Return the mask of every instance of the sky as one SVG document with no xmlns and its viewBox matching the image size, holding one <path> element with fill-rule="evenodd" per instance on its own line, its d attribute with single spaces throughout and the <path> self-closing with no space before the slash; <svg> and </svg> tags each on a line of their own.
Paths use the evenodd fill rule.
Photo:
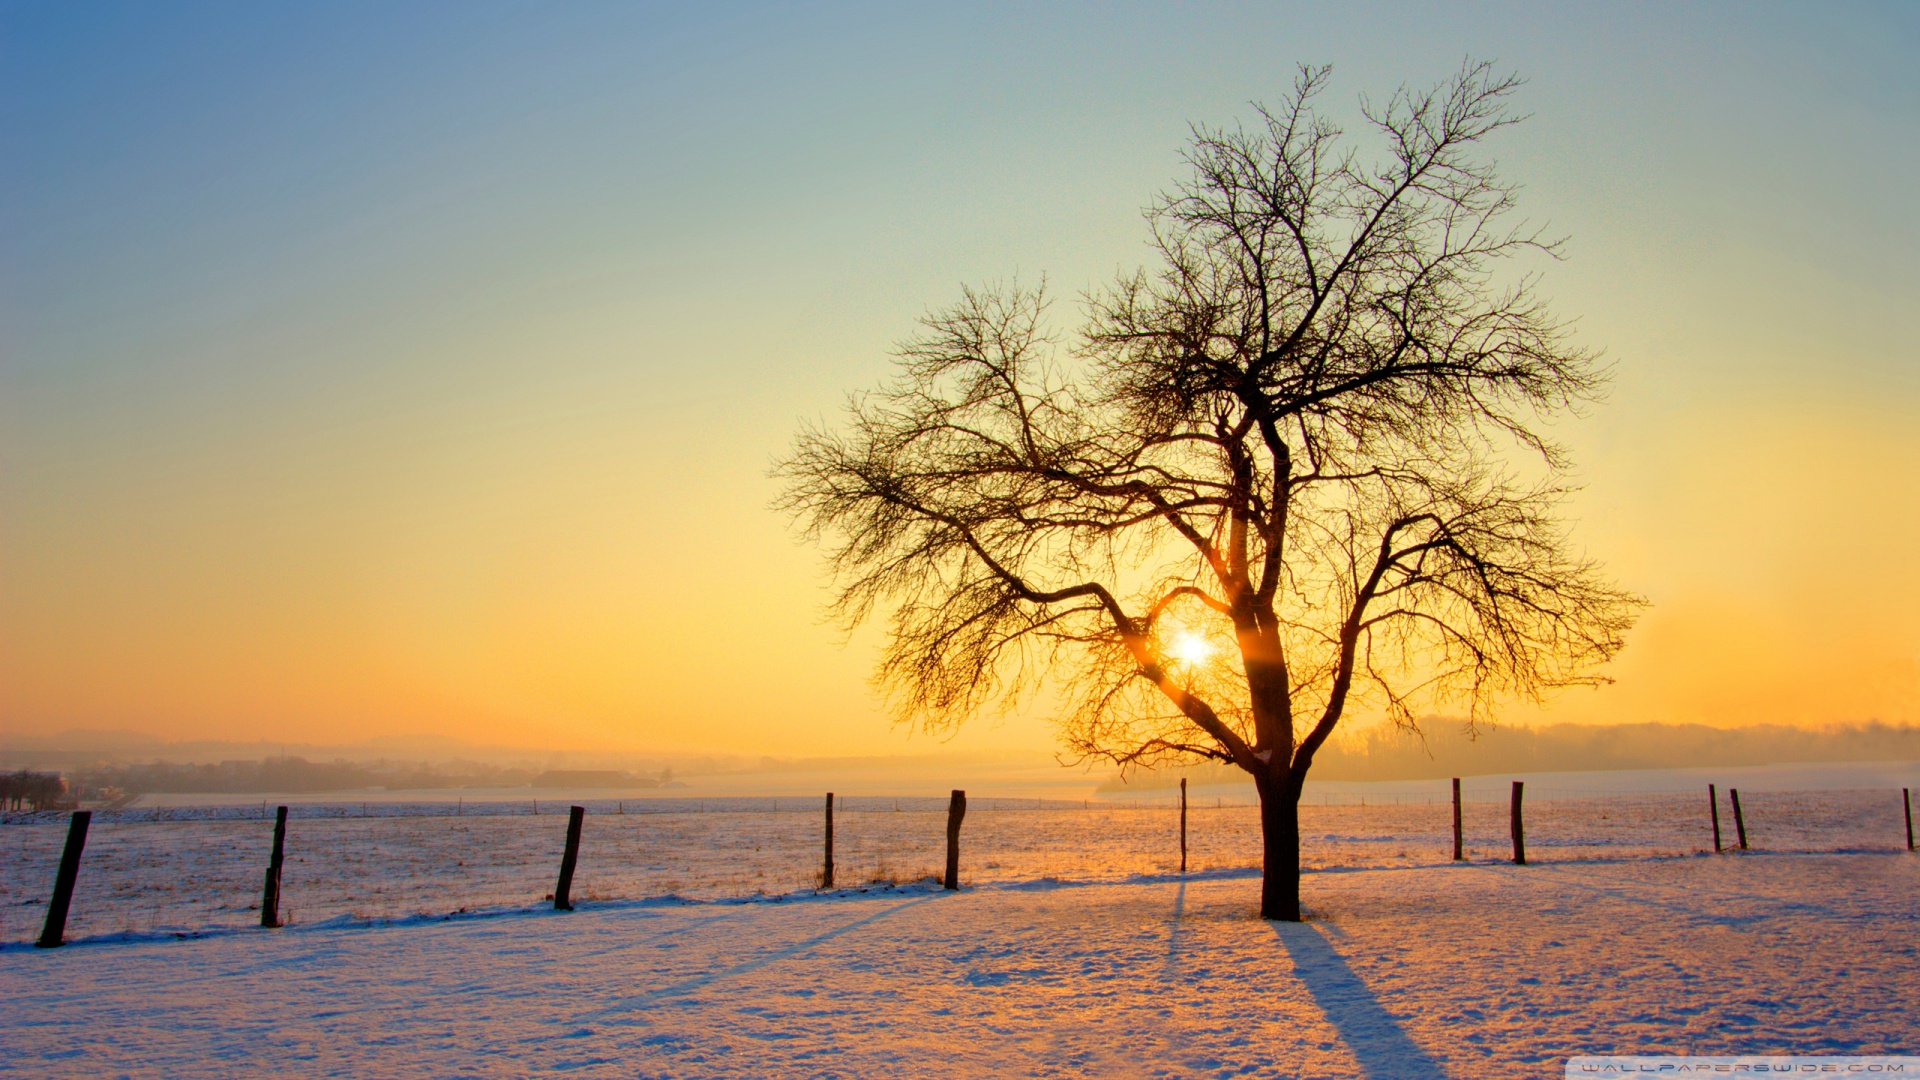
<svg viewBox="0 0 1920 1080">
<path fill-rule="evenodd" d="M 1298 63 L 1333 63 L 1330 107 L 1445 78 L 1469 55 L 1521 73 L 1527 122 L 1492 145 L 1527 217 L 1569 238 L 1540 290 L 1617 373 L 1608 403 L 1558 427 L 1587 485 L 1571 510 L 1577 542 L 1651 603 L 1603 687 L 1504 712 L 1507 722 L 1920 723 L 1920 585 L 1908 544 L 1920 531 L 1920 208 L 1920 9 L 1901 4 L 841 5 L 62 3 L 0 2 L 0 738 L 91 727 L 186 739 L 341 741 L 414 734 L 553 748 L 792 755 L 1051 748 L 1044 709 L 973 722 L 945 744 L 892 727 L 867 682 L 880 638 L 829 627 L 820 554 L 796 540 L 766 470 L 798 428 L 886 375 L 890 346 L 967 283 L 1043 275 L 1068 299 L 1148 260 L 1140 207 L 1176 180 L 1189 122 L 1232 123 L 1286 92 Z"/>
</svg>

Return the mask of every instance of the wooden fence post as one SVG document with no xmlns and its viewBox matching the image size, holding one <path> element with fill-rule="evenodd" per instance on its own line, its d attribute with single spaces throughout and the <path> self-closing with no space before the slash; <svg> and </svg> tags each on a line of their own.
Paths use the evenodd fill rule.
<svg viewBox="0 0 1920 1080">
<path fill-rule="evenodd" d="M 288 814 L 288 806 L 277 807 L 269 867 L 266 872 L 261 907 L 261 927 L 266 928 L 276 928 L 280 926 L 278 914 L 280 901 L 285 837 Z"/>
<path fill-rule="evenodd" d="M 1910 852 L 1915 850 L 1915 846 L 1909 789 L 1904 787 L 1902 790 L 1906 829 L 1907 848 Z"/>
<path fill-rule="evenodd" d="M 78 869 L 91 818 L 91 811 L 76 811 L 71 815 L 69 832 L 56 876 L 54 891 L 50 899 L 42 935 L 36 943 L 40 948 L 52 948 L 61 946 Z"/>
<path fill-rule="evenodd" d="M 1513 860 L 1516 865 L 1526 865 L 1522 808 L 1523 782 L 1516 781 L 1512 783 L 1510 818 L 1513 847 Z"/>
<path fill-rule="evenodd" d="M 1180 783 L 1180 874 L 1187 873 L 1188 857 L 1187 829 L 1188 825 L 1188 779 L 1182 776 Z"/>
<path fill-rule="evenodd" d="M 1722 837 L 1717 805 L 1717 796 L 1715 785 L 1709 783 L 1710 814 L 1711 818 L 1714 848 L 1715 852 L 1720 854 L 1723 850 Z"/>
<path fill-rule="evenodd" d="M 1734 814 L 1739 846 L 1741 850 L 1748 850 L 1748 844 L 1741 805 L 1737 789 L 1730 788 L 1730 800 Z"/>
<path fill-rule="evenodd" d="M 1462 795 L 1460 778 L 1452 778 L 1452 813 L 1453 835 L 1453 861 L 1463 861 Z"/>
<path fill-rule="evenodd" d="M 834 794 L 830 791 L 826 794 L 825 805 L 824 854 L 824 863 L 822 875 L 822 889 L 833 890 L 834 884 Z"/>
<path fill-rule="evenodd" d="M 954 789 L 951 794 L 947 824 L 947 844 L 944 889 L 956 891 L 959 887 L 959 839 L 961 826 L 966 810 L 966 796 L 964 790 Z"/>
<path fill-rule="evenodd" d="M 574 909 L 570 899 L 570 890 L 577 862 L 578 850 L 584 813 L 584 806 L 571 806 L 566 836 L 565 847 L 559 877 L 554 894 L 554 909 L 570 911 Z"/>
</svg>

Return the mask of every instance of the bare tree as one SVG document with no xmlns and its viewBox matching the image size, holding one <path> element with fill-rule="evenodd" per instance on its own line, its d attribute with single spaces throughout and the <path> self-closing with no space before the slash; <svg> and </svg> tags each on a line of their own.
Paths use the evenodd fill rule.
<svg viewBox="0 0 1920 1080">
<path fill-rule="evenodd" d="M 62 808 L 66 803 L 67 786 L 63 777 L 56 773 L 41 773 L 23 769 L 11 774 L 0 774 L 0 809 L 23 809 L 38 811 Z"/>
<path fill-rule="evenodd" d="M 897 379 L 851 401 L 843 429 L 806 428 L 774 472 L 787 483 L 782 503 L 825 548 L 838 580 L 834 612 L 849 627 L 881 613 L 892 630 L 876 678 L 902 718 L 943 730 L 993 702 L 1009 706 L 1049 682 L 1069 695 L 1062 738 L 1076 755 L 1137 766 L 1197 757 L 1229 761 L 1253 776 L 1262 802 L 1265 918 L 1299 919 L 1298 797 L 1318 749 L 1356 707 L 1413 724 L 1416 708 L 1465 705 L 1470 723 L 1496 701 L 1601 680 L 1595 669 L 1619 649 L 1637 603 L 1571 549 L 1555 511 L 1567 492 L 1565 452 L 1542 431 L 1552 417 L 1596 398 L 1606 375 L 1593 354 L 1574 347 L 1523 276 L 1494 276 L 1513 255 L 1557 249 L 1535 230 L 1507 225 L 1514 190 L 1473 153 L 1486 136 L 1517 121 L 1507 106 L 1518 81 L 1471 62 L 1442 86 L 1360 106 L 1385 151 L 1366 160 L 1314 106 L 1329 69 L 1303 69 L 1289 98 L 1250 129 L 1194 128 L 1189 178 L 1147 210 L 1159 264 L 1090 297 L 1071 337 L 1052 330 L 1044 287 L 968 289 L 899 348 Z"/>
</svg>

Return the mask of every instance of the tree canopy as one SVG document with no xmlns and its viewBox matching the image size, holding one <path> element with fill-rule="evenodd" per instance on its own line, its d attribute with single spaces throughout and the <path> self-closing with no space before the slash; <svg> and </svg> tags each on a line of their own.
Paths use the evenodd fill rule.
<svg viewBox="0 0 1920 1080">
<path fill-rule="evenodd" d="M 1318 746 L 1362 703 L 1410 725 L 1420 707 L 1456 706 L 1477 717 L 1499 699 L 1601 680 L 1597 667 L 1619 650 L 1637 604 L 1573 548 L 1559 513 L 1570 487 L 1568 454 L 1545 431 L 1552 417 L 1598 399 L 1607 374 L 1595 354 L 1574 344 L 1512 260 L 1559 246 L 1512 215 L 1515 191 L 1480 154 L 1484 139 L 1511 124 L 1516 79 L 1472 62 L 1441 86 L 1360 103 L 1380 152 L 1365 157 L 1315 105 L 1330 70 L 1304 68 L 1286 100 L 1249 127 L 1194 127 L 1186 178 L 1146 210 L 1157 263 L 1084 298 L 1078 320 L 1063 328 L 1044 286 L 969 287 L 899 346 L 896 378 L 850 400 L 843 424 L 805 428 L 780 466 L 785 505 L 823 545 L 838 581 L 833 611 L 850 626 L 883 612 L 890 629 L 877 677 L 901 716 L 938 728 L 1051 680 L 1072 695 L 1062 738 L 1076 754 L 1139 765 L 1195 755 L 1233 762 L 1260 781 L 1263 798 L 1296 799 Z"/>
</svg>

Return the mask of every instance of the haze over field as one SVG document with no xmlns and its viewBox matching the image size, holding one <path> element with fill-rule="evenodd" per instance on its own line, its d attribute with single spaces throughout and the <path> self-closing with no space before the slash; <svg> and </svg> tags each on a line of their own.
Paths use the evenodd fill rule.
<svg viewBox="0 0 1920 1080">
<path fill-rule="evenodd" d="M 1920 522 L 1920 350 L 1905 323 L 1920 286 L 1920 214 L 1908 190 L 1920 164 L 1920 17 L 1908 6 L 1535 9 L 1063 7 L 986 13 L 888 7 L 709 11 L 412 4 L 404 8 L 120 8 L 109 21 L 67 5 L 15 5 L 0 13 L 0 740 L 20 743 L 73 728 L 128 730 L 158 739 L 333 745 L 404 736 L 592 752 L 811 756 L 1052 750 L 1046 706 L 972 723 L 951 743 L 902 736 L 867 689 L 877 637 L 828 630 L 818 553 L 794 542 L 764 472 L 798 425 L 883 377 L 890 346 L 962 282 L 1047 275 L 1063 303 L 1147 258 L 1139 208 L 1176 176 L 1189 122 L 1230 123 L 1285 92 L 1297 60 L 1336 64 L 1329 104 L 1446 74 L 1469 52 L 1523 73 L 1528 121 L 1493 144 L 1529 218 L 1570 236 L 1566 262 L 1543 266 L 1542 294 L 1617 366 L 1611 401 L 1562 429 L 1589 486 L 1576 505 L 1577 540 L 1651 603 L 1611 670 L 1618 683 L 1502 714 L 1513 723 L 1741 725 L 1920 724 L 1920 578 L 1902 569 Z"/>
<path fill-rule="evenodd" d="M 129 793 L 301 793 L 378 790 L 451 793 L 464 789 L 481 798 L 513 798 L 521 788 L 621 789 L 641 797 L 808 794 L 828 788 L 845 793 L 915 795 L 942 794 L 957 784 L 997 796 L 1072 798 L 1163 794 L 1183 777 L 1201 786 L 1246 786 L 1250 781 L 1230 765 L 1203 762 L 1178 769 L 1124 771 L 1094 762 L 1065 767 L 1057 751 L 1019 750 L 830 756 L 555 751 L 479 744 L 435 736 L 396 737 L 341 744 L 194 741 L 165 742 L 125 732 L 71 731 L 16 739 L 0 749 L 0 769 L 59 768 L 83 791 L 108 787 Z M 1894 783 L 1920 764 L 1920 728 L 1875 724 L 1819 729 L 1764 724 L 1726 729 L 1695 725 L 1626 724 L 1496 728 L 1474 734 L 1435 720 L 1420 737 L 1382 726 L 1327 745 L 1313 779 L 1344 785 L 1443 778 L 1559 774 L 1579 785 L 1578 775 L 1598 770 L 1656 770 L 1672 773 L 1654 786 L 1697 787 L 1689 770 L 1807 765 L 1813 770 L 1789 782 L 1831 787 L 1838 780 L 1809 781 L 1815 772 L 1850 778 L 1843 786 Z M 581 769 L 602 774 L 583 780 Z"/>
</svg>

